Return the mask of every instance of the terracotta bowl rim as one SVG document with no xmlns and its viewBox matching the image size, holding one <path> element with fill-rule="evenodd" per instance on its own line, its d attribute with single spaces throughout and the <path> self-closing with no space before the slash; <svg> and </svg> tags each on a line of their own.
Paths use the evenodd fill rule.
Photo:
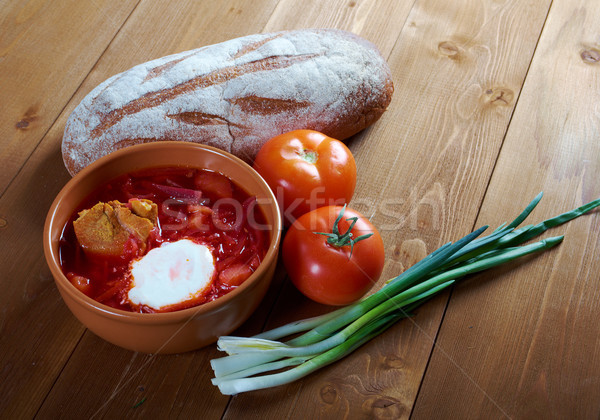
<svg viewBox="0 0 600 420">
<path fill-rule="evenodd" d="M 156 142 L 133 145 L 115 151 L 96 160 L 76 174 L 65 184 L 55 198 L 48 211 L 44 225 L 43 240 L 45 258 L 60 291 L 66 292 L 75 302 L 105 317 L 124 322 L 143 325 L 176 323 L 184 320 L 227 309 L 228 303 L 244 294 L 246 290 L 254 287 L 263 279 L 263 275 L 271 264 L 275 264 L 282 235 L 282 219 L 278 203 L 271 189 L 261 175 L 248 164 L 239 158 L 228 152 L 214 147 L 197 143 L 181 141 L 156 141 Z M 164 148 L 165 146 L 179 148 L 195 149 L 221 156 L 232 161 L 243 168 L 262 185 L 271 199 L 269 206 L 274 206 L 276 217 L 271 231 L 272 235 L 268 250 L 258 269 L 241 285 L 227 294 L 209 302 L 190 308 L 171 312 L 157 313 L 141 313 L 122 310 L 114 308 L 96 301 L 75 288 L 63 273 L 58 260 L 58 254 L 55 250 L 50 232 L 55 220 L 58 209 L 65 198 L 77 185 L 84 178 L 122 156 L 132 154 L 141 149 L 148 150 Z M 243 180 L 233 180 L 243 187 Z M 148 168 L 161 165 L 147 165 Z"/>
</svg>

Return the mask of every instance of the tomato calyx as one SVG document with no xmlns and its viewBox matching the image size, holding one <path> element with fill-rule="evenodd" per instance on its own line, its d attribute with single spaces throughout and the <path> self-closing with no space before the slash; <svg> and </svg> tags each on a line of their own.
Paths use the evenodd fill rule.
<svg viewBox="0 0 600 420">
<path fill-rule="evenodd" d="M 303 149 L 302 151 L 298 153 L 301 159 L 307 162 L 312 164 L 316 163 L 318 159 L 318 155 L 316 151 L 308 149 Z"/>
<path fill-rule="evenodd" d="M 351 232 L 358 220 L 358 217 L 354 217 L 346 219 L 348 221 L 352 221 L 346 232 L 342 234 L 339 230 L 339 224 L 346 210 L 346 205 L 345 203 L 338 216 L 334 222 L 331 233 L 323 232 L 314 232 L 317 234 L 327 236 L 327 242 L 328 244 L 337 248 L 341 248 L 345 246 L 350 246 L 350 253 L 349 258 L 351 257 L 355 243 L 361 240 L 366 239 L 372 236 L 373 232 L 353 238 L 353 233 Z"/>
</svg>

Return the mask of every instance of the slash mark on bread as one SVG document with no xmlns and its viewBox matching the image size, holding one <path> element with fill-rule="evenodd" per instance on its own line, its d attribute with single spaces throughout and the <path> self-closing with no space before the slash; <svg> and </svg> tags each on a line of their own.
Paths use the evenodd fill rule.
<svg viewBox="0 0 600 420">
<path fill-rule="evenodd" d="M 145 109 L 159 106 L 164 102 L 199 89 L 224 83 L 249 73 L 281 69 L 289 67 L 296 63 L 310 60 L 323 54 L 314 54 L 270 56 L 243 64 L 226 67 L 204 75 L 193 78 L 172 88 L 149 92 L 137 99 L 131 101 L 120 108 L 115 109 L 108 113 L 102 120 L 91 132 L 91 137 L 95 138 L 101 136 L 103 132 L 116 124 L 129 115 L 137 113 Z"/>
<path fill-rule="evenodd" d="M 115 142 L 114 146 L 114 150 L 118 150 L 118 149 L 138 144 L 145 143 L 155 142 L 156 141 L 160 139 L 158 139 L 153 137 L 149 138 L 144 138 L 136 137 L 138 138 L 133 138 L 121 140 L 122 141 Z"/>
<path fill-rule="evenodd" d="M 231 122 L 225 118 L 216 115 L 199 112 L 184 112 L 176 114 L 168 114 L 167 117 L 175 120 L 190 124 L 197 125 L 229 125 L 237 127 L 243 127 L 238 125 Z"/>
<path fill-rule="evenodd" d="M 172 60 L 149 70 L 147 74 L 142 83 L 144 83 L 154 78 L 159 76 L 166 71 L 173 67 L 180 62 L 188 58 L 189 57 L 198 53 L 198 51 L 194 51 L 193 54 L 189 54 L 181 57 L 177 59 Z"/>
<path fill-rule="evenodd" d="M 299 109 L 310 107 L 312 103 L 308 101 L 300 101 L 293 99 L 280 99 L 261 97 L 253 95 L 243 97 L 231 100 L 230 102 L 236 106 L 240 107 L 243 112 L 251 114 L 270 115 L 283 112 L 292 112 Z"/>
<path fill-rule="evenodd" d="M 273 35 L 275 36 L 267 37 L 261 40 L 250 44 L 241 48 L 233 57 L 234 60 L 239 58 L 248 53 L 256 50 L 266 43 L 271 41 L 284 35 L 280 33 L 278 34 Z"/>
</svg>

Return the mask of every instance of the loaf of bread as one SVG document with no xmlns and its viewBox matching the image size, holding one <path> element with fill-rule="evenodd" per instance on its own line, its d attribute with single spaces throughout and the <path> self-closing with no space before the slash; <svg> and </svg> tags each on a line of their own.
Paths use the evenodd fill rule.
<svg viewBox="0 0 600 420">
<path fill-rule="evenodd" d="M 288 31 L 252 35 L 146 62 L 110 78 L 91 91 L 73 111 L 66 124 L 62 145 L 64 164 L 72 175 L 102 156 L 123 147 L 140 143 L 162 140 L 199 142 L 226 150 L 248 162 L 252 161 L 262 144 L 276 135 L 296 129 L 313 129 L 343 141 L 376 121 L 391 101 L 393 86 L 389 66 L 374 45 L 352 33 L 330 29 Z"/>
</svg>

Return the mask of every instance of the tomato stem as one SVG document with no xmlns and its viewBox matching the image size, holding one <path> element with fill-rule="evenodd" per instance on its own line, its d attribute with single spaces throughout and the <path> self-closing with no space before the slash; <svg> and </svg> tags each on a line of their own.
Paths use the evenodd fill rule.
<svg viewBox="0 0 600 420">
<path fill-rule="evenodd" d="M 353 238 L 353 234 L 351 231 L 357 222 L 359 217 L 354 217 L 346 219 L 348 221 L 353 221 L 345 233 L 341 234 L 339 230 L 339 224 L 345 212 L 346 206 L 345 203 L 339 214 L 334 222 L 332 229 L 332 233 L 320 232 L 314 232 L 317 234 L 327 236 L 327 243 L 335 247 L 340 248 L 346 246 L 350 246 L 350 253 L 349 258 L 351 257 L 353 250 L 354 244 L 359 241 L 368 238 L 373 235 L 373 232 Z"/>
<path fill-rule="evenodd" d="M 307 149 L 303 149 L 299 154 L 300 157 L 307 162 L 311 163 L 313 164 L 317 162 L 318 156 L 317 152 L 313 150 Z"/>
</svg>

